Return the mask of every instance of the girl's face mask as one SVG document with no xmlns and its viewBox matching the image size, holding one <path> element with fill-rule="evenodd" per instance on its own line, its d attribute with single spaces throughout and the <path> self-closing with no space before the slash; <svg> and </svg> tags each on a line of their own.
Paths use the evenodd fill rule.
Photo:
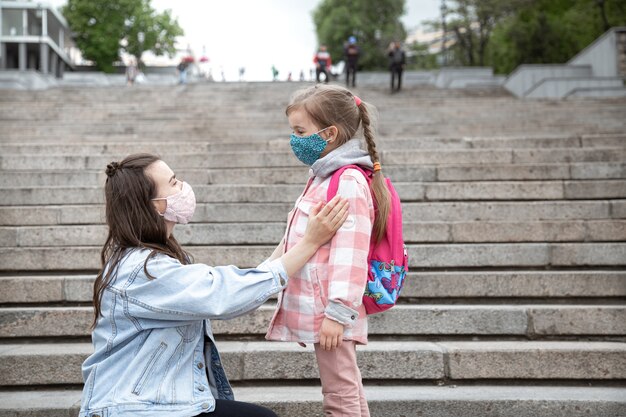
<svg viewBox="0 0 626 417">
<path fill-rule="evenodd" d="M 291 134 L 290 143 L 292 150 L 297 158 L 306 165 L 311 166 L 314 162 L 320 158 L 321 154 L 327 146 L 328 141 L 322 138 L 319 133 L 329 128 L 329 126 L 309 136 L 298 136 L 294 134 Z"/>
<path fill-rule="evenodd" d="M 162 198 L 156 198 L 152 200 L 166 200 L 167 205 L 164 213 L 158 213 L 169 221 L 181 224 L 187 224 L 191 219 L 195 211 L 196 203 L 195 195 L 191 187 L 187 182 L 183 182 L 181 191 L 175 194 Z"/>
</svg>

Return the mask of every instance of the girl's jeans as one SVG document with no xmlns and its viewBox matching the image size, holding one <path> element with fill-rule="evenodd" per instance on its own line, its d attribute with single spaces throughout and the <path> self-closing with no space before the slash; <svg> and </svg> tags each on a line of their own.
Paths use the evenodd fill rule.
<svg viewBox="0 0 626 417">
<path fill-rule="evenodd" d="M 314 344 L 322 387 L 324 415 L 328 417 L 370 417 L 369 410 L 364 394 L 360 370 L 357 365 L 355 341 L 343 341 L 341 346 L 332 351 L 324 351 L 319 344 Z"/>
</svg>

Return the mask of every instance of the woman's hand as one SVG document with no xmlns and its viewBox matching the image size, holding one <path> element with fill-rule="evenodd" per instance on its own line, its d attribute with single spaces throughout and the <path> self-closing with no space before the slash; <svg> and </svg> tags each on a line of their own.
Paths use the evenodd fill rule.
<svg viewBox="0 0 626 417">
<path fill-rule="evenodd" d="M 321 326 L 320 333 L 320 346 L 323 350 L 330 351 L 334 350 L 336 348 L 341 346 L 344 330 L 344 326 L 340 323 L 328 318 L 324 318 Z"/>
<path fill-rule="evenodd" d="M 288 276 L 291 276 L 301 269 L 320 247 L 334 236 L 335 232 L 339 229 L 348 216 L 348 202 L 344 199 L 336 196 L 322 208 L 323 203 L 319 203 L 310 209 L 309 219 L 305 233 L 302 239 L 288 251 L 281 256 L 281 261 Z"/>
<path fill-rule="evenodd" d="M 325 205 L 321 202 L 311 208 L 309 215 L 309 219 L 303 239 L 314 245 L 321 246 L 333 237 L 336 232 L 342 225 L 348 216 L 348 201 L 337 195 Z"/>
</svg>

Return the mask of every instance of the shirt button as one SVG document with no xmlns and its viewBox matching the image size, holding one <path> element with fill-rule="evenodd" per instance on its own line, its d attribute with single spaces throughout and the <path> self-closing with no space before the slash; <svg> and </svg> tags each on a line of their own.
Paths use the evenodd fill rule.
<svg viewBox="0 0 626 417">
<path fill-rule="evenodd" d="M 207 409 L 209 408 L 209 404 L 207 403 L 202 403 L 201 408 L 203 409 Z"/>
<path fill-rule="evenodd" d="M 204 387 L 200 387 L 197 389 L 201 392 L 203 392 L 205 390 Z"/>
<path fill-rule="evenodd" d="M 201 369 L 205 366 L 204 365 L 202 362 L 199 362 L 197 365 L 198 368 Z"/>
<path fill-rule="evenodd" d="M 355 316 L 353 314 L 351 317 L 351 320 L 355 320 Z"/>
</svg>

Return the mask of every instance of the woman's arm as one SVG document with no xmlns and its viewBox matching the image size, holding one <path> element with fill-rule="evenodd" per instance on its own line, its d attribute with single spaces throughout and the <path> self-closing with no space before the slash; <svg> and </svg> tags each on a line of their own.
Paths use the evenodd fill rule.
<svg viewBox="0 0 626 417">
<path fill-rule="evenodd" d="M 319 206 L 313 211 L 303 239 L 279 259 L 264 263 L 257 268 L 247 269 L 240 269 L 231 265 L 213 267 L 202 264 L 181 265 L 177 260 L 164 255 L 158 256 L 148 262 L 147 269 L 154 279 L 146 278 L 143 269 L 143 260 L 136 267 L 137 273 L 131 285 L 126 288 L 114 289 L 125 301 L 128 314 L 136 318 L 175 321 L 187 321 L 207 318 L 214 319 L 228 319 L 244 314 L 257 308 L 271 296 L 284 288 L 290 275 L 302 268 L 319 247 L 329 240 L 347 217 L 347 200 L 336 197 L 323 208 Z"/>
<path fill-rule="evenodd" d="M 275 249 L 271 255 L 267 260 L 268 261 L 272 261 L 279 258 L 280 257 L 284 254 L 284 244 L 285 242 L 284 238 L 283 238 Z"/>
</svg>

